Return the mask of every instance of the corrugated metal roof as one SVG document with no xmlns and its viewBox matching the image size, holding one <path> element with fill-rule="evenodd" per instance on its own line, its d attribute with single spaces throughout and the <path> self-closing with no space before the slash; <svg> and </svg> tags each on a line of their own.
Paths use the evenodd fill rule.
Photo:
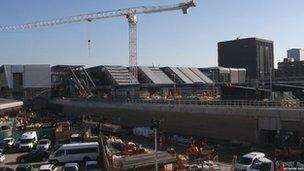
<svg viewBox="0 0 304 171">
<path fill-rule="evenodd" d="M 208 84 L 212 84 L 214 82 L 204 74 L 197 68 L 190 68 L 191 70 L 192 71 L 201 79 L 206 83 Z"/>
<path fill-rule="evenodd" d="M 22 101 L 18 101 L 9 99 L 6 99 L 0 98 L 0 111 L 3 110 L 11 109 L 12 108 L 19 107 L 23 106 L 23 102 Z"/>
<path fill-rule="evenodd" d="M 177 76 L 185 83 L 183 84 L 192 84 L 196 83 L 211 84 L 212 82 L 212 80 L 210 79 L 203 73 L 197 68 L 181 67 L 169 67 L 176 75 Z"/>
<path fill-rule="evenodd" d="M 186 84 L 190 84 L 194 82 L 192 81 L 185 75 L 176 67 L 169 67 L 182 81 Z"/>
<path fill-rule="evenodd" d="M 104 66 L 114 81 L 119 85 L 126 85 L 139 84 L 138 80 L 136 79 L 128 69 L 127 67 L 121 66 Z"/>
<path fill-rule="evenodd" d="M 186 67 L 179 67 L 180 71 L 184 73 L 193 83 L 206 83 L 201 79 L 188 68 Z"/>
<path fill-rule="evenodd" d="M 155 84 L 174 84 L 174 82 L 161 70 L 159 69 L 161 68 L 155 67 L 150 67 L 144 66 L 140 66 L 139 68 L 151 81 Z"/>
</svg>

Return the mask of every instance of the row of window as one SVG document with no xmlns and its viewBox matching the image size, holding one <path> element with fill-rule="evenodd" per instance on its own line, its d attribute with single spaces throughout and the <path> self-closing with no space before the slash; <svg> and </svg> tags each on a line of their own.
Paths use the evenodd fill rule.
<svg viewBox="0 0 304 171">
<path fill-rule="evenodd" d="M 87 153 L 98 153 L 99 151 L 97 147 L 93 147 L 89 148 L 85 148 L 73 149 L 66 150 L 66 155 L 76 154 Z M 60 156 L 64 154 L 64 150 L 60 150 L 54 155 L 56 156 Z"/>
</svg>

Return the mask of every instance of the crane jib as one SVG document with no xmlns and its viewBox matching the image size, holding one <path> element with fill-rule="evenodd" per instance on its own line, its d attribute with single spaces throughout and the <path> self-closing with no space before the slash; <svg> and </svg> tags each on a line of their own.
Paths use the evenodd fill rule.
<svg viewBox="0 0 304 171">
<path fill-rule="evenodd" d="M 177 10 L 182 10 L 184 14 L 185 12 L 183 11 L 187 11 L 190 7 L 194 7 L 196 6 L 194 1 L 189 1 L 189 2 L 177 4 L 177 5 L 158 6 L 144 7 L 146 6 L 141 7 L 129 8 L 116 10 L 100 12 L 79 15 L 75 16 L 71 16 L 62 18 L 48 20 L 32 22 L 30 23 L 11 25 L 0 25 L 0 31 L 5 31 L 23 29 L 28 29 L 46 26 L 50 26 L 62 24 L 79 22 L 83 22 L 101 19 L 106 18 L 125 16 L 131 13 L 136 14 L 144 14 L 161 12 Z"/>
<path fill-rule="evenodd" d="M 162 12 L 178 10 L 182 10 L 183 14 L 187 14 L 189 8 L 196 6 L 194 0 L 188 2 L 184 3 L 181 3 L 174 5 L 144 7 L 146 6 L 131 8 L 121 9 L 109 11 L 99 12 L 87 14 L 84 14 L 73 16 L 42 21 L 38 21 L 29 23 L 13 25 L 0 25 L 0 31 L 7 31 L 14 30 L 29 29 L 48 26 L 58 25 L 70 23 L 83 22 L 89 22 L 100 19 L 118 17 L 124 16 L 127 18 L 129 25 L 129 64 L 131 73 L 130 77 L 137 79 L 137 22 L 136 14 L 146 14 Z"/>
</svg>

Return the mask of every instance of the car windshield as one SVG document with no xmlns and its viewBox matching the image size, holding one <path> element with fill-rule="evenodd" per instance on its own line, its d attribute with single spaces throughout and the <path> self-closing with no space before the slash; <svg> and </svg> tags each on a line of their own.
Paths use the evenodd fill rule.
<svg viewBox="0 0 304 171">
<path fill-rule="evenodd" d="M 245 157 L 241 157 L 239 161 L 238 162 L 239 164 L 246 165 L 250 165 L 252 162 L 252 158 Z"/>
<path fill-rule="evenodd" d="M 87 170 L 95 169 L 99 169 L 99 166 L 96 164 L 91 164 L 87 166 Z"/>
<path fill-rule="evenodd" d="M 33 141 L 33 139 L 22 139 L 19 141 L 23 144 L 26 144 L 34 142 Z"/>
<path fill-rule="evenodd" d="M 48 141 L 44 140 L 42 141 L 40 141 L 39 144 L 43 145 L 48 143 Z"/>
<path fill-rule="evenodd" d="M 78 170 L 74 167 L 66 167 L 65 166 L 64 171 L 76 171 Z"/>
<path fill-rule="evenodd" d="M 4 142 L 8 143 L 12 140 L 8 139 L 3 140 Z"/>
</svg>

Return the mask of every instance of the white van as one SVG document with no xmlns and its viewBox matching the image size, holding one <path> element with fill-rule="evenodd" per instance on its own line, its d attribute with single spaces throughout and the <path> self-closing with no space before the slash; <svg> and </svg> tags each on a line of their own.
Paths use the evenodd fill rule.
<svg viewBox="0 0 304 171">
<path fill-rule="evenodd" d="M 58 163 L 75 162 L 82 161 L 97 160 L 100 154 L 99 149 L 99 143 L 97 142 L 92 142 L 88 143 L 84 143 L 66 144 L 62 145 L 62 146 L 49 156 L 49 162 L 54 163 Z"/>
<path fill-rule="evenodd" d="M 254 163 L 259 159 L 262 158 L 266 157 L 265 156 L 265 154 L 260 152 L 251 152 L 249 153 L 244 155 L 239 159 L 235 165 L 235 167 L 234 165 L 236 171 L 245 171 Z"/>
<path fill-rule="evenodd" d="M 36 144 L 38 140 L 37 134 L 36 131 L 29 131 L 31 132 L 27 132 L 23 133 L 20 139 L 19 149 L 20 148 L 22 150 L 28 150 L 33 149 Z"/>
<path fill-rule="evenodd" d="M 265 170 L 270 171 L 274 171 L 275 169 L 275 167 L 273 161 L 270 160 L 270 159 L 263 157 L 265 158 L 261 158 L 259 159 L 248 168 L 247 171 L 261 171 Z"/>
</svg>

